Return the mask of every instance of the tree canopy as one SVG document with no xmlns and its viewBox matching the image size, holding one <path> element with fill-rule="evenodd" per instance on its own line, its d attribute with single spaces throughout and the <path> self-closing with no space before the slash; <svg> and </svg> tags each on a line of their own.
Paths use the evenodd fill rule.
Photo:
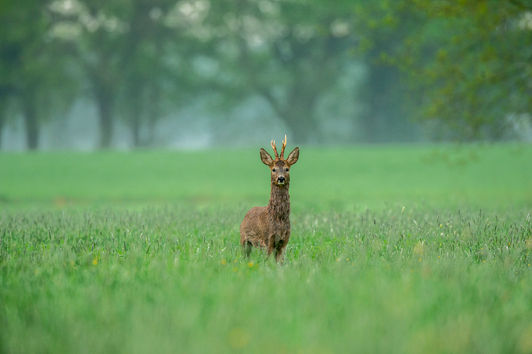
<svg viewBox="0 0 532 354">
<path fill-rule="evenodd" d="M 22 119 L 28 148 L 38 148 L 40 128 L 49 122 L 67 119 L 68 107 L 84 97 L 91 100 L 99 128 L 98 147 L 112 147 L 117 125 L 129 129 L 132 147 L 158 144 L 157 126 L 168 120 L 176 120 L 188 108 L 201 106 L 199 113 L 215 128 L 237 116 L 241 106 L 263 111 L 262 119 L 281 121 L 296 142 L 330 142 L 328 126 L 336 124 L 341 127 L 339 134 L 345 142 L 411 141 L 436 138 L 473 140 L 480 139 L 494 140 L 515 138 L 523 126 L 532 126 L 532 4 L 527 0 L 442 0 L 426 2 L 419 0 L 363 0 L 330 2 L 323 0 L 243 0 L 238 2 L 199 0 L 45 0 L 2 1 L 0 14 L 3 25 L 0 31 L 0 142 L 4 128 Z"/>
</svg>

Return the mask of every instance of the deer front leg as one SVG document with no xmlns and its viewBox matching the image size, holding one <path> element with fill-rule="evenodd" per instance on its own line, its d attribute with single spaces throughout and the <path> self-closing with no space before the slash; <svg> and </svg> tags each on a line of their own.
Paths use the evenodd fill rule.
<svg viewBox="0 0 532 354">
<path fill-rule="evenodd" d="M 249 241 L 244 241 L 242 244 L 242 251 L 244 256 L 248 258 L 249 258 L 250 254 L 252 250 L 252 243 Z"/>
<path fill-rule="evenodd" d="M 282 240 L 280 240 L 275 246 L 275 258 L 277 263 L 281 263 L 282 264 L 284 260 L 283 252 L 285 247 L 286 247 L 286 243 Z"/>
<path fill-rule="evenodd" d="M 270 235 L 268 239 L 267 249 L 267 253 L 268 259 L 269 257 L 275 248 L 275 235 Z"/>
</svg>

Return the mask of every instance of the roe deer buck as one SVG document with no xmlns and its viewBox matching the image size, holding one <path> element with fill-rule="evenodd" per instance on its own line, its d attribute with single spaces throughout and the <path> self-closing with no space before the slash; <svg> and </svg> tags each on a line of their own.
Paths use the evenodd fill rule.
<svg viewBox="0 0 532 354">
<path fill-rule="evenodd" d="M 247 257 L 253 247 L 267 248 L 268 257 L 275 250 L 275 257 L 277 262 L 282 261 L 283 250 L 287 245 L 290 235 L 290 222 L 289 217 L 290 211 L 289 188 L 290 178 L 289 171 L 290 167 L 297 162 L 299 155 L 299 148 L 297 147 L 289 154 L 286 160 L 284 158 L 284 153 L 286 145 L 286 135 L 285 135 L 280 156 L 278 154 L 274 139 L 270 142 L 275 154 L 275 161 L 265 149 L 260 148 L 260 157 L 262 162 L 270 168 L 271 172 L 271 195 L 268 205 L 264 207 L 255 207 L 249 210 L 245 216 L 240 226 L 240 230 L 241 238 L 240 242 Z"/>
</svg>

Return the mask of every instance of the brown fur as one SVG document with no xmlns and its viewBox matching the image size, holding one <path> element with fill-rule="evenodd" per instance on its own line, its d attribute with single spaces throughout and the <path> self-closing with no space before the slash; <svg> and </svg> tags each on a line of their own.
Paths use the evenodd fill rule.
<svg viewBox="0 0 532 354">
<path fill-rule="evenodd" d="M 299 148 L 297 147 L 291 152 L 286 160 L 283 156 L 286 140 L 285 136 L 281 157 L 278 157 L 274 141 L 272 144 L 276 157 L 275 161 L 264 149 L 261 149 L 260 154 L 262 162 L 270 167 L 271 173 L 271 195 L 268 205 L 264 207 L 255 207 L 249 210 L 241 224 L 240 229 L 241 238 L 240 242 L 246 255 L 249 256 L 252 247 L 258 247 L 267 249 L 268 257 L 273 251 L 277 262 L 282 261 L 283 252 L 286 247 L 290 237 L 290 207 L 289 186 L 290 180 L 289 167 L 297 162 L 299 155 Z"/>
</svg>

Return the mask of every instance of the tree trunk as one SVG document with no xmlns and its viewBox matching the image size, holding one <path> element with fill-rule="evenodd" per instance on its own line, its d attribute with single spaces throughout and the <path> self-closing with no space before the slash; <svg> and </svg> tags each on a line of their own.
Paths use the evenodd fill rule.
<svg viewBox="0 0 532 354">
<path fill-rule="evenodd" d="M 140 114 L 136 113 L 135 113 L 133 117 L 131 118 L 133 119 L 132 124 L 133 146 L 136 148 L 141 146 L 140 131 Z"/>
<path fill-rule="evenodd" d="M 293 143 L 307 143 L 319 138 L 318 126 L 315 115 L 315 109 L 318 93 L 305 92 L 305 90 L 296 88 L 290 96 L 287 106 L 283 112 L 286 112 L 282 118 L 290 130 Z"/>
<path fill-rule="evenodd" d="M 5 122 L 5 114 L 3 110 L 0 110 L 0 151 L 2 148 L 2 144 L 3 130 Z M 2 109 L 1 107 L 0 109 Z"/>
<path fill-rule="evenodd" d="M 389 82 L 387 75 L 388 73 L 386 69 L 378 65 L 371 65 L 369 68 L 369 73 L 365 87 L 362 93 L 362 101 L 366 105 L 364 113 L 361 116 L 361 127 L 363 131 L 361 141 L 367 143 L 373 143 L 378 142 L 381 138 L 383 119 L 387 118 L 382 116 L 387 109 L 386 98 L 387 93 L 386 89 Z"/>
<path fill-rule="evenodd" d="M 318 128 L 316 123 L 313 106 L 302 106 L 297 104 L 290 107 L 286 110 L 286 114 L 280 118 L 283 120 L 290 130 L 291 139 L 293 143 L 307 143 L 314 139 L 318 138 L 317 132 Z"/>
<path fill-rule="evenodd" d="M 405 93 L 406 89 L 401 84 L 401 78 L 400 74 L 396 68 L 383 65 L 373 65 L 369 67 L 369 73 L 366 85 L 362 95 L 361 101 L 366 104 L 366 108 L 361 117 L 360 125 L 363 131 L 362 141 L 368 143 L 375 143 L 389 141 L 410 141 L 415 140 L 416 128 L 407 118 L 407 111 L 405 108 Z"/>
<path fill-rule="evenodd" d="M 142 145 L 141 136 L 141 131 L 142 121 L 141 123 L 142 115 L 142 108 L 143 104 L 142 99 L 142 94 L 140 85 L 141 79 L 131 80 L 130 85 L 128 92 L 128 110 L 127 110 L 129 117 L 127 117 L 129 126 L 131 130 L 132 141 L 133 147 L 137 148 Z"/>
<path fill-rule="evenodd" d="M 96 92 L 97 108 L 98 108 L 99 120 L 100 139 L 99 148 L 109 148 L 111 144 L 113 132 L 113 117 L 112 115 L 114 102 L 112 96 L 105 91 L 107 90 L 99 90 Z"/>
<path fill-rule="evenodd" d="M 150 103 L 147 108 L 148 122 L 148 136 L 146 142 L 147 144 L 152 146 L 155 145 L 156 131 L 157 124 L 160 118 L 161 114 L 160 103 L 161 91 L 158 83 L 154 83 L 151 88 L 149 92 L 149 96 L 148 101 Z"/>
<path fill-rule="evenodd" d="M 7 120 L 7 114 L 9 114 L 8 105 L 8 97 L 4 90 L 3 91 L 1 86 L 0 89 L 0 151 L 2 148 L 2 141 L 4 128 Z"/>
<path fill-rule="evenodd" d="M 131 125 L 133 142 L 133 146 L 136 147 L 140 147 L 141 145 L 140 133 L 141 125 L 141 114 L 140 112 L 137 108 L 136 110 L 132 110 L 131 114 Z M 133 105 L 137 107 L 137 104 Z"/>
<path fill-rule="evenodd" d="M 2 148 L 2 141 L 4 128 L 6 121 L 7 109 L 6 104 L 6 100 L 2 98 L 0 98 L 0 151 Z"/>
<path fill-rule="evenodd" d="M 35 98 L 33 93 L 29 93 L 23 100 L 23 113 L 25 125 L 25 131 L 27 148 L 30 150 L 36 150 L 38 146 L 39 140 L 39 125 L 37 112 Z"/>
<path fill-rule="evenodd" d="M 94 66 L 87 64 L 86 68 L 93 92 L 93 98 L 95 99 L 98 113 L 99 128 L 100 132 L 99 147 L 103 149 L 110 148 L 113 136 L 114 110 L 117 83 L 116 74 L 113 72 L 109 57 L 110 53 L 98 53 L 99 57 L 97 62 Z"/>
<path fill-rule="evenodd" d="M 293 88 L 286 101 L 282 102 L 274 97 L 268 90 L 260 90 L 259 93 L 270 105 L 279 118 L 283 121 L 290 130 L 291 141 L 295 143 L 306 143 L 315 138 L 319 138 L 318 130 L 318 126 L 315 115 L 315 110 L 318 94 L 315 92 L 306 92 L 298 86 Z"/>
<path fill-rule="evenodd" d="M 381 93 L 374 93 L 374 95 L 366 98 L 366 105 L 365 112 L 362 116 L 361 123 L 363 134 L 360 140 L 365 143 L 372 143 L 377 141 L 380 133 L 380 121 L 379 102 Z"/>
</svg>

